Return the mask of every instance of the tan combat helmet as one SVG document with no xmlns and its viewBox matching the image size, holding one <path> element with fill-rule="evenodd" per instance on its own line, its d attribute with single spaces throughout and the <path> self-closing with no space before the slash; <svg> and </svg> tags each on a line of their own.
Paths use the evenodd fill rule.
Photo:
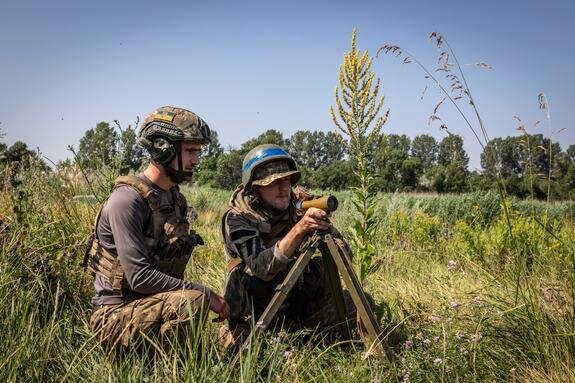
<svg viewBox="0 0 575 383">
<path fill-rule="evenodd" d="M 169 106 L 163 106 L 150 114 L 144 121 L 141 129 L 139 133 L 138 141 L 150 154 L 152 159 L 162 164 L 166 164 L 172 161 L 175 156 L 179 154 L 179 144 L 183 141 L 190 141 L 202 144 L 209 143 L 211 134 L 210 129 L 204 120 L 191 111 L 181 108 Z"/>
</svg>

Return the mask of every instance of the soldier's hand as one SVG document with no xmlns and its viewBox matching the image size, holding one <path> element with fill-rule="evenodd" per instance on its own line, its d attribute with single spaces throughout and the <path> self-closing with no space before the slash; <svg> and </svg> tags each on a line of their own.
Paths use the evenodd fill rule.
<svg viewBox="0 0 575 383">
<path fill-rule="evenodd" d="M 313 208 L 306 209 L 305 213 L 292 228 L 277 244 L 279 253 L 282 254 L 289 259 L 297 256 L 296 250 L 306 236 L 317 230 L 327 230 L 332 226 L 328 219 L 328 214 L 321 209 L 311 207 Z"/>
<path fill-rule="evenodd" d="M 300 185 L 297 185 L 295 189 L 294 190 L 294 195 L 297 201 L 298 200 L 305 201 L 310 200 L 314 198 L 314 196 L 311 192 L 311 191 Z"/>
<path fill-rule="evenodd" d="M 330 228 L 330 223 L 328 219 L 328 214 L 321 209 L 315 208 L 310 208 L 306 210 L 304 215 L 298 222 L 296 225 L 299 225 L 301 230 L 306 233 L 310 233 L 316 230 L 324 230 Z"/>
<path fill-rule="evenodd" d="M 218 316 L 217 321 L 222 321 L 228 318 L 229 314 L 229 305 L 225 302 L 224 298 L 217 294 L 213 292 L 209 296 L 210 301 L 209 306 L 210 310 L 219 315 Z"/>
</svg>

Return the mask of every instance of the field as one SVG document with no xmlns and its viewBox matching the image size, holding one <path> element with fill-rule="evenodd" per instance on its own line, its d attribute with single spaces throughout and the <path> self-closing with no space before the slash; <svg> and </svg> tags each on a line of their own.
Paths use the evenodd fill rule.
<svg viewBox="0 0 575 383">
<path fill-rule="evenodd" d="M 90 277 L 84 274 L 80 265 L 98 204 L 73 196 L 93 192 L 101 198 L 106 195 L 111 177 L 92 190 L 67 183 L 52 175 L 30 172 L 15 186 L 6 185 L 0 193 L 0 345 L 0 382 L 120 381 L 307 382 L 312 381 L 351 382 L 575 382 L 575 257 L 574 203 L 566 202 L 548 204 L 536 201 L 500 200 L 497 194 L 427 195 L 380 194 L 377 207 L 378 224 L 376 258 L 364 288 L 377 300 L 379 321 L 395 354 L 391 364 L 365 355 L 361 341 L 320 346 L 304 344 L 297 336 L 281 337 L 272 334 L 258 338 L 249 353 L 235 366 L 217 357 L 216 344 L 218 324 L 210 322 L 199 326 L 187 346 L 143 355 L 132 353 L 119 360 L 108 359 L 89 332 L 90 298 L 93 293 Z M 219 221 L 230 195 L 228 191 L 185 187 L 183 191 L 200 214 L 195 228 L 208 243 L 195 252 L 186 277 L 222 291 L 226 275 Z M 345 234 L 352 215 L 348 192 L 336 194 L 341 204 L 332 221 Z M 503 203 L 509 208 L 510 215 L 502 214 Z"/>
</svg>

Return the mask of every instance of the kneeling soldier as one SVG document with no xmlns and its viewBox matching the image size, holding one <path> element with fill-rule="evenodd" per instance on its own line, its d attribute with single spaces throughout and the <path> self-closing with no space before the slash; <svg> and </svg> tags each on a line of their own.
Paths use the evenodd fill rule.
<svg viewBox="0 0 575 383">
<path fill-rule="evenodd" d="M 295 162 L 281 147 L 267 144 L 256 147 L 244 157 L 242 173 L 242 183 L 234 192 L 230 202 L 230 208 L 223 217 L 222 226 L 228 260 L 228 279 L 225 290 L 225 298 L 230 308 L 229 324 L 220 328 L 220 351 L 234 353 L 250 330 L 252 320 L 256 322 L 268 305 L 278 284 L 282 283 L 295 261 L 298 247 L 306 237 L 316 231 L 323 231 L 331 228 L 326 212 L 317 208 L 308 208 L 302 216 L 296 215 L 295 198 L 291 188 L 301 178 Z M 339 326 L 335 305 L 327 284 L 322 257 L 314 257 L 311 261 L 275 317 L 275 321 L 288 331 L 302 329 L 323 330 Z M 355 317 L 356 311 L 349 294 L 345 294 L 348 319 Z"/>
<path fill-rule="evenodd" d="M 205 286 L 183 280 L 184 271 L 194 246 L 203 243 L 200 237 L 189 230 L 187 202 L 177 187 L 180 183 L 191 180 L 195 168 L 198 164 L 201 145 L 209 141 L 210 131 L 206 123 L 194 113 L 184 109 L 172 107 L 161 107 L 145 119 L 139 134 L 139 143 L 150 153 L 151 161 L 143 173 L 136 176 L 118 177 L 114 189 L 97 215 L 94 236 L 86 260 L 86 268 L 95 275 L 94 286 L 97 293 L 92 300 L 94 309 L 90 322 L 91 329 L 107 350 L 124 349 L 145 338 L 158 339 L 168 341 L 173 337 L 179 340 L 185 339 L 192 320 L 204 320 L 210 310 L 218 314 L 220 319 L 227 318 L 229 308 L 223 298 Z"/>
</svg>

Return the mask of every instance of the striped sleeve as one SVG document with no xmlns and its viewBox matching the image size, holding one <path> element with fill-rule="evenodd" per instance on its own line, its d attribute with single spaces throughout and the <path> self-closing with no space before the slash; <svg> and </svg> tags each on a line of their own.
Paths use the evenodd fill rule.
<svg viewBox="0 0 575 383">
<path fill-rule="evenodd" d="M 279 272 L 285 269 L 288 259 L 277 251 L 277 246 L 274 244 L 266 248 L 260 236 L 259 231 L 251 223 L 247 218 L 235 212 L 232 211 L 227 214 L 225 222 L 226 226 L 225 230 L 226 242 L 227 248 L 233 252 L 232 256 L 240 256 L 253 275 L 267 281 L 272 279 Z"/>
</svg>

